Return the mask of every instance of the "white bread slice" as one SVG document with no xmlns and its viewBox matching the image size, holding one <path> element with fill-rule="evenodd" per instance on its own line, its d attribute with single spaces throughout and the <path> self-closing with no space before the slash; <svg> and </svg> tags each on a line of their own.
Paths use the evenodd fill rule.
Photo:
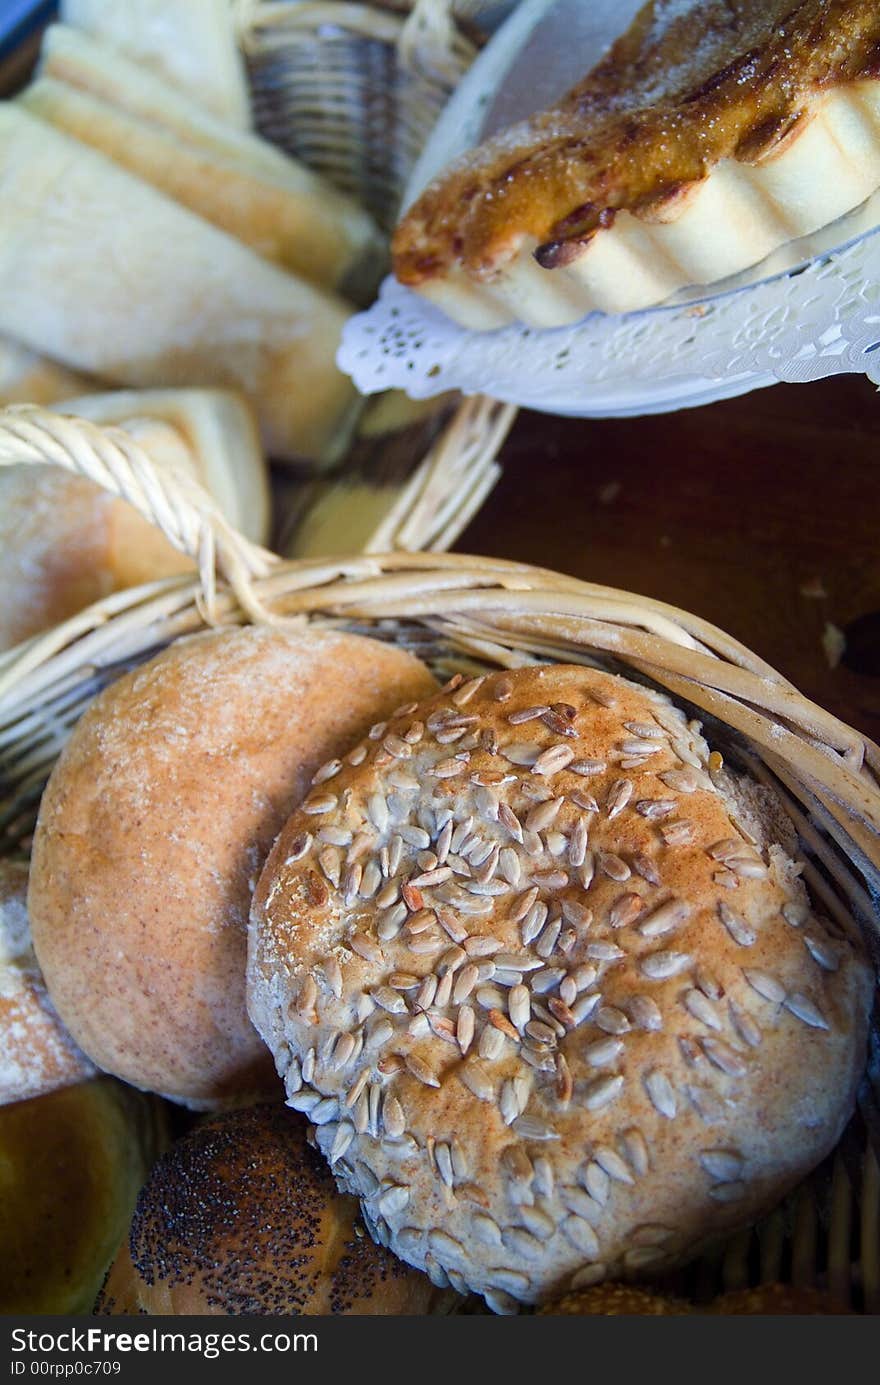
<svg viewBox="0 0 880 1385">
<path fill-rule="evenodd" d="M 249 128 L 251 122 L 249 94 L 245 66 L 235 38 L 232 0 L 62 0 L 61 15 L 65 23 L 92 33 L 191 94 L 211 113 L 238 128 Z"/>
<path fill-rule="evenodd" d="M 18 403 L 48 405 L 94 388 L 94 383 L 89 378 L 45 357 L 12 339 L 0 336 L 0 407 Z"/>
<path fill-rule="evenodd" d="M 215 389 L 123 390 L 76 397 L 65 401 L 61 410 L 103 425 L 130 425 L 136 419 L 138 427 L 172 428 L 186 447 L 189 458 L 188 471 L 217 501 L 224 515 L 237 530 L 256 543 L 267 543 L 270 526 L 270 501 L 267 469 L 253 415 L 245 400 L 233 391 Z M 140 439 L 147 453 L 155 454 L 147 435 Z"/>
<path fill-rule="evenodd" d="M 332 286 L 359 300 L 371 296 L 387 256 L 387 244 L 368 214 L 352 199 L 333 188 L 312 171 L 261 137 L 235 129 L 216 119 L 182 93 L 100 41 L 67 26 L 56 24 L 44 31 L 39 73 L 70 85 L 175 136 L 187 144 L 207 151 L 251 177 L 268 178 L 303 205 L 303 219 L 313 216 L 320 227 L 328 218 L 339 220 L 333 243 L 342 235 L 343 243 L 350 247 L 349 258 L 334 268 Z M 314 270 L 308 277 L 317 278 Z"/>
<path fill-rule="evenodd" d="M 241 389 L 255 408 L 268 454 L 284 459 L 334 460 L 344 447 L 358 407 L 356 390 L 334 363 L 347 306 L 341 300 L 287 274 L 79 142 L 61 134 L 12 103 L 0 106 L 0 198 L 5 209 L 0 221 L 0 330 L 74 368 L 134 387 L 204 385 Z"/>
<path fill-rule="evenodd" d="M 52 24 L 44 31 L 37 74 L 56 78 L 109 102 L 120 109 L 171 131 L 182 138 L 230 158 L 238 155 L 247 160 L 247 166 L 258 166 L 282 176 L 291 161 L 275 146 L 257 136 L 229 125 L 212 115 L 189 96 L 98 38 L 63 24 Z"/>
<path fill-rule="evenodd" d="M 180 139 L 178 135 L 113 106 L 109 102 L 50 77 L 42 77 L 23 91 L 17 99 L 31 113 L 84 142 L 254 249 L 258 254 L 314 282 L 334 288 L 358 273 L 363 256 L 379 242 L 369 216 L 306 170 L 289 160 L 282 180 L 237 155 L 232 159 Z"/>
</svg>

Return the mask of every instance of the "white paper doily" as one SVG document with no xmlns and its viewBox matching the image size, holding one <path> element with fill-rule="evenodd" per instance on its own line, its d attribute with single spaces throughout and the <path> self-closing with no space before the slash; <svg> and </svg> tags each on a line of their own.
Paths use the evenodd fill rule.
<svg viewBox="0 0 880 1385">
<path fill-rule="evenodd" d="M 540 331 L 517 325 L 484 334 L 460 328 L 438 310 L 389 278 L 375 305 L 346 324 L 338 361 L 365 394 L 397 387 L 418 399 L 453 389 L 480 394 L 549 412 L 591 415 L 659 411 L 719 398 L 777 381 L 806 382 L 838 373 L 863 372 L 880 385 L 880 230 L 800 271 L 695 305 L 661 308 L 614 318 L 596 314 L 571 327 Z"/>
<path fill-rule="evenodd" d="M 485 334 L 469 331 L 393 280 L 386 280 L 376 304 L 346 325 L 338 360 L 365 394 L 395 387 L 421 399 L 453 388 L 555 413 L 588 416 L 659 412 L 723 398 L 782 380 L 806 381 L 837 373 L 863 372 L 880 382 L 880 298 L 880 197 L 878 193 L 865 206 L 813 237 L 792 244 L 736 280 L 703 292 L 687 291 L 673 304 L 615 318 L 596 313 L 574 326 L 541 331 L 516 325 Z M 571 78 L 571 71 L 558 72 L 566 48 L 559 35 L 578 31 L 577 60 L 585 69 L 628 19 L 640 0 L 594 0 L 586 13 L 578 0 L 522 0 L 474 64 L 439 121 L 411 183 L 412 192 L 499 117 L 527 114 L 533 102 L 545 103 L 556 79 L 561 90 Z"/>
</svg>

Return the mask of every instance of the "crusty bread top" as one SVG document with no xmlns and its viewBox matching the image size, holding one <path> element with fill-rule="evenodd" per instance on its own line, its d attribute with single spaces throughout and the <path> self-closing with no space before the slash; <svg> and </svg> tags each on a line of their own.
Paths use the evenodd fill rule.
<svg viewBox="0 0 880 1385">
<path fill-rule="evenodd" d="M 128 1245 L 99 1302 L 100 1312 L 251 1314 L 415 1314 L 427 1312 L 436 1294 L 428 1280 L 376 1245 L 363 1233 L 355 1198 L 339 1194 L 323 1158 L 306 1143 L 306 1122 L 280 1104 L 253 1107 L 212 1119 L 175 1143 L 155 1167 L 138 1199 Z"/>
<path fill-rule="evenodd" d="M 343 1185 L 361 1192 L 374 1233 L 439 1281 L 483 1292 L 496 1309 L 678 1259 L 707 1236 L 748 1219 L 823 1157 L 843 1128 L 862 1066 L 871 977 L 857 949 L 812 914 L 795 862 L 763 829 L 762 791 L 738 792 L 733 776 L 718 771 L 697 728 L 663 696 L 594 670 L 548 665 L 474 679 L 404 713 L 325 770 L 276 843 L 254 896 L 249 966 L 249 1012 L 275 1054 L 292 1103 L 308 1113 Z"/>
<path fill-rule="evenodd" d="M 673 218 L 682 206 L 681 191 L 705 179 L 724 157 L 753 162 L 789 139 L 825 90 L 858 79 L 879 76 L 880 12 L 874 0 L 652 0 L 594 70 L 556 106 L 508 129 L 460 159 L 424 192 L 399 225 L 393 244 L 395 273 L 402 282 L 416 286 L 459 266 L 476 279 L 491 279 L 530 239 L 539 263 L 549 269 L 568 264 L 624 209 L 651 220 Z"/>
<path fill-rule="evenodd" d="M 329 631 L 245 627 L 211 632 L 178 642 L 104 690 L 78 722 L 43 795 L 33 848 L 29 903 L 35 948 L 55 1005 L 80 1045 L 100 1066 L 135 1084 L 193 1104 L 209 1104 L 276 1087 L 264 1047 L 248 1022 L 244 1002 L 245 931 L 252 888 L 272 841 L 320 763 L 364 731 L 376 716 L 437 686 L 425 667 L 409 654 L 375 640 Z"/>
<path fill-rule="evenodd" d="M 32 946 L 26 905 L 28 870 L 24 863 L 0 858 L 0 1105 L 37 1096 L 94 1075 L 95 1068 L 78 1049 L 60 1021 L 49 999 Z"/>
</svg>

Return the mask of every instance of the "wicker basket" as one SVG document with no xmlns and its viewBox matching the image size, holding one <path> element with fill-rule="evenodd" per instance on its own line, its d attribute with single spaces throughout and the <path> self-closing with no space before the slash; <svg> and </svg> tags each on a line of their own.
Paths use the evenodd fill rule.
<svg viewBox="0 0 880 1385">
<path fill-rule="evenodd" d="M 26 847 L 43 783 L 77 718 L 99 688 L 174 639 L 210 625 L 265 620 L 341 626 L 412 647 L 440 674 L 553 660 L 599 664 L 662 688 L 706 722 L 726 758 L 774 784 L 799 834 L 805 881 L 841 931 L 857 920 L 877 954 L 880 875 L 880 749 L 809 701 L 748 649 L 698 617 L 655 601 L 518 564 L 462 556 L 388 555 L 303 563 L 285 562 L 243 540 L 226 525 L 207 496 L 158 473 L 125 434 L 31 408 L 0 413 L 0 464 L 51 462 L 87 476 L 127 499 L 200 564 L 200 579 L 180 577 L 119 593 L 0 658 L 0 815 L 5 850 Z M 701 1302 L 724 1288 L 781 1279 L 800 1286 L 819 1284 L 852 1311 L 880 1312 L 880 1045 L 875 1037 L 857 1111 L 834 1156 L 769 1217 L 668 1282 Z"/>
</svg>

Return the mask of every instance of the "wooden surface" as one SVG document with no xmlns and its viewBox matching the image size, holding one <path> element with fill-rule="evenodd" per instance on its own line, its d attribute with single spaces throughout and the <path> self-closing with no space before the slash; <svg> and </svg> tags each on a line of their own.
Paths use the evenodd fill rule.
<svg viewBox="0 0 880 1385">
<path fill-rule="evenodd" d="M 505 474 L 492 496 L 457 545 L 457 550 L 516 559 L 657 598 L 700 614 L 750 646 L 809 696 L 874 739 L 880 741 L 880 397 L 864 377 L 847 376 L 803 386 L 779 386 L 709 407 L 635 420 L 575 421 L 522 412 L 501 456 Z M 830 621 L 848 636 L 843 662 L 832 669 L 822 646 L 823 630 Z"/>
</svg>

